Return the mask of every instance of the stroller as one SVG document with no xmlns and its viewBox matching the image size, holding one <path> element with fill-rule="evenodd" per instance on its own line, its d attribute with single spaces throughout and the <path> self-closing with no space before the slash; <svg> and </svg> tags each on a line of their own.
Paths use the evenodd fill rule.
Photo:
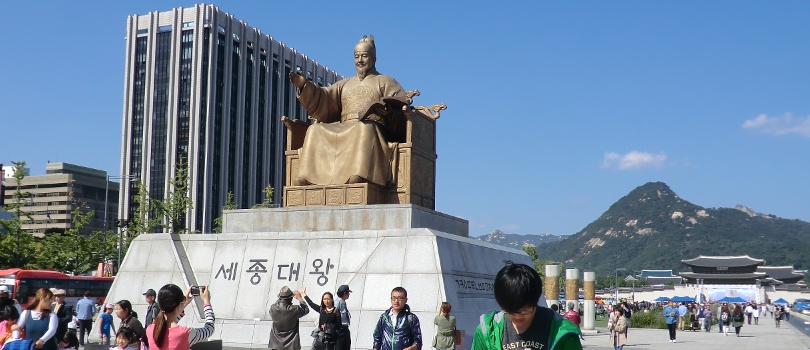
<svg viewBox="0 0 810 350">
<path fill-rule="evenodd" d="M 697 331 L 701 330 L 701 325 L 700 325 L 698 316 L 695 312 L 690 315 L 690 319 L 691 331 Z"/>
</svg>

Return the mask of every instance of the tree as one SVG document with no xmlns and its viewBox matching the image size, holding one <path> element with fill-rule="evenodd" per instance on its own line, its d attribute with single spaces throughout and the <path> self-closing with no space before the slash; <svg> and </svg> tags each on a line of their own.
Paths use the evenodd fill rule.
<svg viewBox="0 0 810 350">
<path fill-rule="evenodd" d="M 264 189 L 263 191 L 265 195 L 263 202 L 259 204 L 252 206 L 253 209 L 258 208 L 271 208 L 275 206 L 275 205 L 273 201 L 274 189 L 272 186 L 272 184 L 268 184 Z"/>
<path fill-rule="evenodd" d="M 133 210 L 133 215 L 127 225 L 127 236 L 134 238 L 143 233 L 152 233 L 159 224 L 160 220 L 153 217 L 153 214 L 158 211 L 156 203 L 149 195 L 146 185 L 142 181 L 138 180 L 138 191 L 135 197 L 135 204 Z"/>
<path fill-rule="evenodd" d="M 526 245 L 521 249 L 528 254 L 532 261 L 535 269 L 538 273 L 543 279 L 545 270 L 543 265 L 544 263 L 539 257 L 535 245 Z"/>
<path fill-rule="evenodd" d="M 223 212 L 225 210 L 232 210 L 236 209 L 236 207 L 233 199 L 234 197 L 233 193 L 229 191 L 227 197 L 225 205 L 222 208 Z M 221 216 L 217 218 L 214 221 L 215 226 L 213 231 L 217 233 L 221 233 L 222 229 L 222 223 L 223 217 Z"/>
<path fill-rule="evenodd" d="M 12 161 L 14 170 L 13 179 L 16 181 L 13 202 L 5 206 L 5 210 L 13 213 L 13 218 L 8 220 L 0 220 L 0 258 L 0 263 L 3 266 L 22 268 L 30 266 L 36 259 L 37 243 L 34 237 L 22 229 L 23 219 L 32 220 L 31 216 L 22 210 L 25 202 L 25 198 L 30 198 L 33 203 L 33 198 L 31 193 L 22 191 L 22 181 L 25 176 L 24 170 L 26 163 L 25 161 Z"/>
<path fill-rule="evenodd" d="M 194 207 L 192 201 L 188 196 L 189 188 L 189 179 L 187 165 L 183 157 L 181 157 L 175 168 L 176 172 L 174 178 L 170 181 L 171 189 L 167 194 L 163 201 L 155 201 L 158 205 L 158 211 L 161 215 L 165 225 L 168 229 L 170 233 L 180 234 L 190 232 L 186 224 L 187 212 Z"/>
<path fill-rule="evenodd" d="M 62 233 L 55 233 L 48 235 L 42 239 L 36 265 L 39 269 L 58 270 L 70 274 L 78 275 L 94 269 L 103 258 L 98 248 L 99 243 L 94 241 L 94 238 L 98 239 L 103 237 L 97 233 L 88 238 L 81 232 L 91 221 L 95 213 L 91 210 L 84 213 L 82 206 L 77 206 L 71 213 L 71 227 Z"/>
</svg>

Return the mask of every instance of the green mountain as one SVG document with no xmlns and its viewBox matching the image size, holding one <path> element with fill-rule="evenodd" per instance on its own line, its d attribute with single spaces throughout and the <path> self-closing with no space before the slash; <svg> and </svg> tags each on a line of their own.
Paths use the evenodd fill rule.
<svg viewBox="0 0 810 350">
<path fill-rule="evenodd" d="M 613 274 L 616 268 L 625 268 L 629 270 L 652 269 L 672 269 L 677 272 L 687 270 L 679 261 L 703 255 L 745 255 L 766 260 L 767 266 L 792 265 L 797 269 L 810 269 L 810 223 L 802 221 L 779 218 L 773 215 L 762 215 L 746 207 L 728 208 L 705 208 L 680 198 L 663 182 L 653 182 L 638 187 L 615 203 L 602 215 L 579 232 L 561 241 L 537 246 L 537 252 L 542 259 L 563 262 L 566 267 L 594 270 L 599 274 Z"/>
</svg>

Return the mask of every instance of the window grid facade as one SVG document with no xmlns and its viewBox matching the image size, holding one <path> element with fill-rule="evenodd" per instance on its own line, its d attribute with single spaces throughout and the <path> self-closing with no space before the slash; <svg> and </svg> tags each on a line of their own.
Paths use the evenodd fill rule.
<svg viewBox="0 0 810 350">
<path fill-rule="evenodd" d="M 276 189 L 273 202 L 280 203 L 283 183 L 285 130 L 281 122 L 283 114 L 292 119 L 307 120 L 305 113 L 295 97 L 295 90 L 285 78 L 294 68 L 306 73 L 309 79 L 332 84 L 343 77 L 210 4 L 128 17 L 127 56 L 122 138 L 122 175 L 136 177 L 148 185 L 150 196 L 162 200 L 169 187 L 177 163 L 182 157 L 188 164 L 190 179 L 190 194 L 195 208 L 187 213 L 187 226 L 195 231 L 212 232 L 214 219 L 221 215 L 221 209 L 229 192 L 233 193 L 237 208 L 248 208 L 265 200 L 263 190 L 269 183 Z M 122 187 L 118 218 L 131 218 L 137 186 Z"/>
<path fill-rule="evenodd" d="M 150 156 L 150 170 L 149 192 L 152 199 L 163 200 L 165 192 L 164 186 L 166 182 L 166 160 L 168 121 L 169 87 L 172 34 L 170 28 L 162 28 L 165 30 L 157 34 L 155 53 L 153 100 L 153 114 L 151 128 L 152 132 Z"/>
</svg>

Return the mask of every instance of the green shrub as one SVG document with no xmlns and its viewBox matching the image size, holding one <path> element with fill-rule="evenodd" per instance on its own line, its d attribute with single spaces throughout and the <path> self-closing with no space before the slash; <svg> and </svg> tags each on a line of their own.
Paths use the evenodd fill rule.
<svg viewBox="0 0 810 350">
<path fill-rule="evenodd" d="M 630 321 L 630 328 L 642 328 L 665 329 L 667 328 L 665 319 L 661 310 L 654 310 L 645 312 L 643 311 L 633 312 Z"/>
</svg>

